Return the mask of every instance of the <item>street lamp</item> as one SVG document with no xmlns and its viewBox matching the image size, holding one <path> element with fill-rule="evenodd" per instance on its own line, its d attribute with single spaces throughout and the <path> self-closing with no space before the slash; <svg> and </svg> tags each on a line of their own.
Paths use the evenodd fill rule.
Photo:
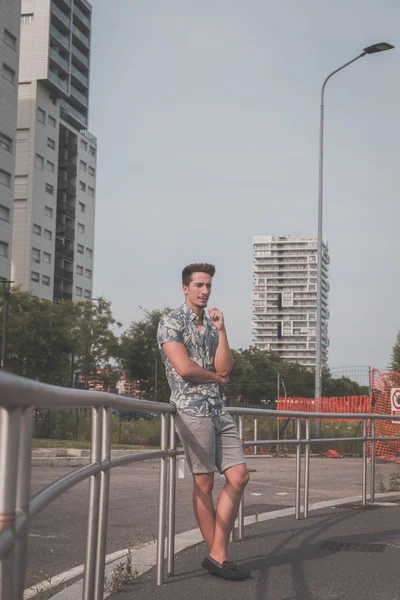
<svg viewBox="0 0 400 600">
<path fill-rule="evenodd" d="M 328 81 L 332 76 L 359 59 L 366 55 L 373 54 L 392 49 L 395 47 L 387 42 L 382 42 L 364 48 L 363 52 L 331 73 L 325 80 L 322 86 L 321 95 L 320 118 L 319 160 L 319 183 L 318 206 L 318 237 L 317 260 L 317 307 L 316 330 L 316 352 L 315 375 L 315 399 L 321 398 L 322 388 L 322 346 L 321 342 L 322 336 L 321 325 L 322 327 L 322 258 L 323 242 L 322 231 L 323 209 L 323 163 L 324 107 L 324 94 L 326 85 Z M 320 422 L 316 422 L 316 435 L 320 436 Z"/>
<path fill-rule="evenodd" d="M 2 341 L 1 360 L 0 369 L 3 370 L 5 369 L 5 362 L 6 352 L 7 336 L 8 314 L 8 304 L 9 298 L 11 294 L 11 285 L 14 281 L 5 280 L 1 280 L 3 288 L 3 324 Z"/>
</svg>

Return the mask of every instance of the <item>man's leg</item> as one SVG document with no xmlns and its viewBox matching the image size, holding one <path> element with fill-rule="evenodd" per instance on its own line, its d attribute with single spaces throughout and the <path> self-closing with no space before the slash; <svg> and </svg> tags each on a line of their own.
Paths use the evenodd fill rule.
<svg viewBox="0 0 400 600">
<path fill-rule="evenodd" d="M 214 473 L 208 473 L 206 474 L 193 474 L 194 487 L 193 488 L 193 503 L 194 513 L 199 526 L 209 551 L 210 552 L 213 545 L 215 526 L 215 513 L 212 494 L 214 481 Z"/>
<path fill-rule="evenodd" d="M 210 556 L 219 563 L 223 563 L 227 558 L 227 548 L 231 531 L 233 527 L 240 503 L 242 493 L 249 480 L 249 474 L 245 464 L 240 464 L 227 469 L 224 473 L 226 480 L 225 485 L 221 492 L 216 509 L 214 535 L 211 551 L 209 547 Z"/>
</svg>

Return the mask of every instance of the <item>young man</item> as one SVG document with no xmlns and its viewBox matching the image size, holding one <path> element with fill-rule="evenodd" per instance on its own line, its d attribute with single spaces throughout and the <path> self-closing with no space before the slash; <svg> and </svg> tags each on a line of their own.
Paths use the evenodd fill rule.
<svg viewBox="0 0 400 600">
<path fill-rule="evenodd" d="M 251 574 L 227 559 L 227 547 L 230 535 L 239 506 L 242 493 L 249 479 L 241 442 L 232 417 L 225 411 L 219 390 L 219 384 L 227 383 L 233 366 L 233 359 L 228 342 L 223 313 L 216 308 L 209 308 L 209 318 L 205 312 L 211 292 L 212 280 L 215 273 L 213 264 L 190 264 L 182 271 L 182 286 L 186 302 L 160 320 L 157 338 L 171 391 L 171 400 L 177 407 L 176 427 L 183 445 L 188 465 L 193 477 L 193 505 L 196 518 L 210 554 L 202 561 L 202 566 L 210 572 L 227 579 L 243 580 Z M 215 510 L 212 496 L 215 468 L 224 474 L 226 481 Z"/>
</svg>

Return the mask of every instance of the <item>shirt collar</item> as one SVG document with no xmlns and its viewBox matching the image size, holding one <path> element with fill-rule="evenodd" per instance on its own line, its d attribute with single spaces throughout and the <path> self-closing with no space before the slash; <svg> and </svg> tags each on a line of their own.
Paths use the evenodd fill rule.
<svg viewBox="0 0 400 600">
<path fill-rule="evenodd" d="M 191 322 L 198 320 L 197 316 L 186 303 L 183 303 L 181 308 L 182 308 L 184 314 L 188 317 Z M 203 319 L 203 325 L 207 325 L 209 321 L 209 319 L 205 311 L 204 310 Z"/>
</svg>

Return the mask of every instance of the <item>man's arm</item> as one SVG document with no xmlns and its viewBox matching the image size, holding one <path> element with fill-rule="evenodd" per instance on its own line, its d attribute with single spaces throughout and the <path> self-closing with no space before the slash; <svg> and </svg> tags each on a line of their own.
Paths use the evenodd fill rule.
<svg viewBox="0 0 400 600">
<path fill-rule="evenodd" d="M 229 379 L 217 373 L 203 369 L 189 358 L 185 346 L 179 342 L 167 342 L 163 344 L 163 348 L 167 357 L 172 364 L 177 373 L 183 378 L 195 383 L 227 383 Z"/>
<path fill-rule="evenodd" d="M 214 364 L 216 372 L 224 377 L 228 377 L 234 365 L 234 360 L 229 345 L 224 320 L 224 316 L 222 312 L 215 308 L 210 308 L 209 313 L 210 317 L 214 325 L 218 331 L 218 345 L 214 361 Z"/>
</svg>

